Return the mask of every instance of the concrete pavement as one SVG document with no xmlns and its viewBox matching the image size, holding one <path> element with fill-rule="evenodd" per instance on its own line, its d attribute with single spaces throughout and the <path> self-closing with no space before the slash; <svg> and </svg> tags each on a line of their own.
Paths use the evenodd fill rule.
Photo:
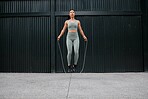
<svg viewBox="0 0 148 99">
<path fill-rule="evenodd" d="M 0 73 L 0 99 L 148 99 L 148 73 L 140 72 L 136 72 L 138 73 L 66 73 L 68 74 L 62 73 Z"/>
</svg>

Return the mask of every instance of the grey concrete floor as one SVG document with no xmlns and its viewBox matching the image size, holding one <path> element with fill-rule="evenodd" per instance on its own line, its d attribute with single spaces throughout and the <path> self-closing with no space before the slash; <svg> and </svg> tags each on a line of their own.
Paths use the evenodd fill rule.
<svg viewBox="0 0 148 99">
<path fill-rule="evenodd" d="M 0 73 L 0 99 L 148 99 L 148 73 L 141 73 L 137 72 L 139 73 L 80 73 L 66 73 L 68 74 L 62 73 L 12 73 Z"/>
</svg>

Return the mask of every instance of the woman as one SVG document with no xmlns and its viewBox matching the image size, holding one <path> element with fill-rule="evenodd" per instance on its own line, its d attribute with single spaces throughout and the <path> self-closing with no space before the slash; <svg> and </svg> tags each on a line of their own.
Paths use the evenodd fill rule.
<svg viewBox="0 0 148 99">
<path fill-rule="evenodd" d="M 82 29 L 80 21 L 75 19 L 75 12 L 72 8 L 72 11 L 71 9 L 69 13 L 70 19 L 68 20 L 66 20 L 63 28 L 61 31 L 60 35 L 58 36 L 57 40 L 61 40 L 60 39 L 65 32 L 65 31 L 68 27 L 68 31 L 66 39 L 66 43 L 68 52 L 67 56 L 68 68 L 68 72 L 74 72 L 77 65 L 78 60 L 79 56 L 79 38 L 77 28 L 79 29 L 81 34 L 85 41 L 87 41 L 87 38 L 84 33 Z M 74 46 L 74 54 L 75 52 L 74 57 L 74 65 L 71 65 L 71 60 L 72 50 L 72 46 Z"/>
</svg>

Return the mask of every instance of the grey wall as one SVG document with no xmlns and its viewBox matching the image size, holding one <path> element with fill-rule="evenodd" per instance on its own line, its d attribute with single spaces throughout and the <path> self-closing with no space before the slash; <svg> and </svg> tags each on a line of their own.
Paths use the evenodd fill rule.
<svg viewBox="0 0 148 99">
<path fill-rule="evenodd" d="M 76 10 L 76 19 L 80 20 L 82 26 L 85 33 L 88 38 L 88 47 L 86 59 L 86 64 L 84 72 L 117 72 L 140 71 L 144 71 L 143 63 L 144 61 L 144 51 L 142 30 L 141 9 L 140 0 L 76 0 L 21 0 L 16 0 L 12 1 L 0 1 L 0 31 L 0 46 L 1 50 L 0 52 L 1 56 L 0 61 L 0 71 L 3 72 L 62 72 L 62 68 L 59 51 L 57 44 L 56 39 L 60 32 L 63 27 L 64 22 L 68 17 L 68 11 L 72 8 Z M 80 56 L 78 64 L 78 69 L 80 70 L 82 66 L 84 51 L 85 44 L 80 34 Z M 60 41 L 64 58 L 65 68 L 67 63 L 66 58 L 66 54 L 67 52 L 65 42 L 66 35 L 67 31 Z M 147 39 L 145 37 L 145 42 Z"/>
</svg>

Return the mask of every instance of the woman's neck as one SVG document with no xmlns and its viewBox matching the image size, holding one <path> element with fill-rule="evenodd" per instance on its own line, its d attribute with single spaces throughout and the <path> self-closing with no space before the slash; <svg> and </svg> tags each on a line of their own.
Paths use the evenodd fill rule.
<svg viewBox="0 0 148 99">
<path fill-rule="evenodd" d="M 75 18 L 70 18 L 70 20 L 75 20 Z"/>
</svg>

